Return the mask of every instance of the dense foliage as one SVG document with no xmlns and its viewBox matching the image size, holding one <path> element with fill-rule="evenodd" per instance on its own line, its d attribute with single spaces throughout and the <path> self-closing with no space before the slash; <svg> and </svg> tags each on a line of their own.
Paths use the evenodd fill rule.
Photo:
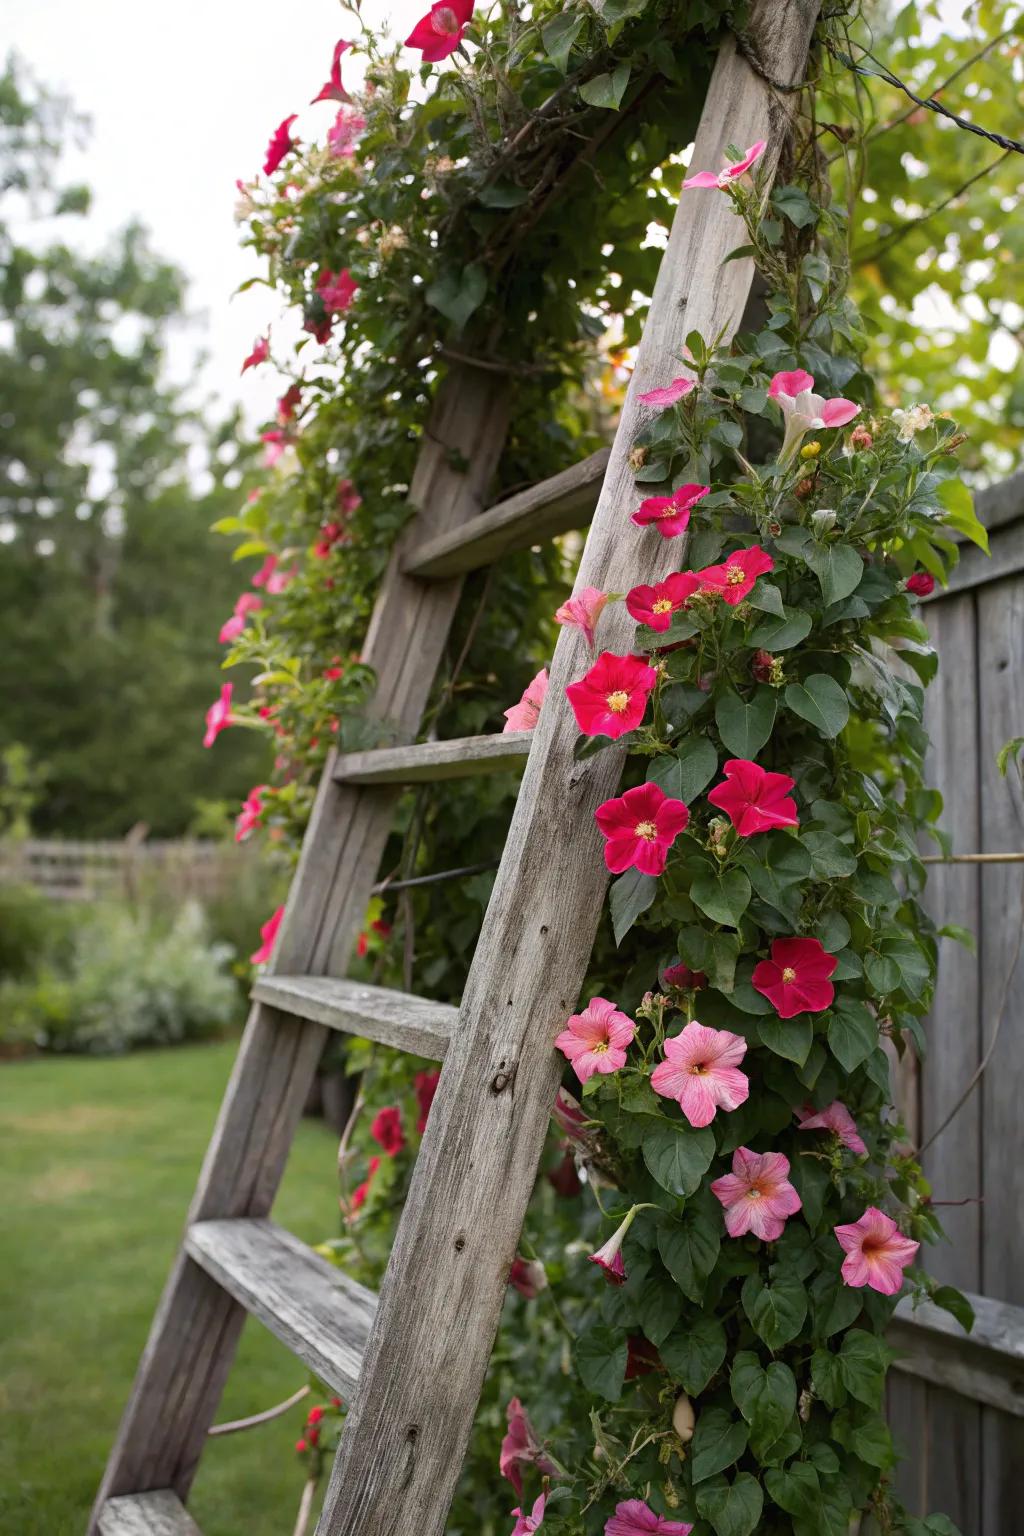
<svg viewBox="0 0 1024 1536">
<path fill-rule="evenodd" d="M 921 1048 L 937 953 L 917 841 L 935 827 L 942 803 L 923 781 L 922 694 L 936 664 L 915 604 L 956 558 L 953 531 L 983 541 L 957 473 L 958 428 L 915 397 L 879 399 L 864 360 L 868 336 L 848 292 L 848 211 L 863 141 L 862 102 L 824 55 L 775 190 L 760 176 L 757 151 L 682 195 L 735 198 L 766 297 L 732 346 L 694 334 L 633 447 L 638 507 L 622 509 L 624 539 L 689 534 L 678 577 L 626 597 L 639 623 L 633 656 L 580 656 L 571 696 L 585 752 L 624 737 L 632 752 L 623 789 L 597 816 L 615 883 L 581 1007 L 558 1041 L 571 1062 L 521 1251 L 452 1531 L 503 1530 L 510 1483 L 519 1497 L 516 1531 L 738 1536 L 757 1531 L 842 1536 L 862 1512 L 882 1531 L 949 1532 L 948 1521 L 906 1517 L 891 1492 L 894 1451 L 881 1414 L 886 1324 L 904 1283 L 970 1320 L 964 1301 L 916 1268 L 918 1245 L 939 1232 L 923 1180 L 891 1107 L 891 1055 Z M 609 0 L 599 11 L 434 8 L 431 90 L 422 100 L 399 56 L 362 33 L 367 85 L 354 98 L 342 81 L 343 44 L 321 97 L 335 114 L 324 148 L 302 144 L 287 119 L 271 140 L 263 180 L 242 188 L 247 237 L 312 337 L 277 362 L 289 383 L 264 434 L 273 465 L 262 493 L 222 526 L 261 567 L 229 661 L 258 667 L 251 710 L 226 697 L 210 717 L 211 736 L 237 720 L 277 732 L 281 749 L 273 781 L 253 792 L 241 827 L 296 839 L 327 747 L 388 739 L 357 651 L 375 581 L 402 522 L 414 447 L 446 358 L 504 368 L 515 380 L 513 429 L 496 490 L 507 491 L 577 459 L 600 435 L 620 387 L 621 351 L 637 338 L 666 226 L 686 175 L 675 152 L 691 129 L 724 7 Z M 568 595 L 571 545 L 515 558 L 471 584 L 427 722 L 441 736 L 496 728 L 551 649 L 553 611 Z M 379 1278 L 436 1075 L 358 1042 L 347 1053 L 368 1105 L 350 1143 L 343 1182 L 344 1231 L 327 1249 L 362 1279 Z M 481 874 L 371 908 L 360 953 L 368 974 L 440 997 L 457 997 L 490 883 Z M 385 860 L 387 870 L 447 869 L 497 853 L 512 790 L 497 782 L 415 795 Z M 315 1476 L 343 1424 L 343 1404 L 315 1409 L 299 1448 Z M 598 626 L 606 593 L 587 593 L 561 621 Z M 824 99 L 850 107 L 850 121 L 819 127 Z M 821 143 L 825 132 L 850 150 L 830 174 Z M 835 7 L 823 35 L 850 46 Z M 271 339 L 259 338 L 249 363 L 271 360 Z"/>
</svg>

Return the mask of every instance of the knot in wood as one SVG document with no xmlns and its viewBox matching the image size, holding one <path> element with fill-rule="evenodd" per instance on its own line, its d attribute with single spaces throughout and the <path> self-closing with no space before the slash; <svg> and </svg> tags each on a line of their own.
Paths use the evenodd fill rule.
<svg viewBox="0 0 1024 1536">
<path fill-rule="evenodd" d="M 497 1072 L 491 1082 L 490 1087 L 493 1094 L 499 1094 L 507 1088 L 512 1081 L 513 1071 L 502 1069 Z"/>
</svg>

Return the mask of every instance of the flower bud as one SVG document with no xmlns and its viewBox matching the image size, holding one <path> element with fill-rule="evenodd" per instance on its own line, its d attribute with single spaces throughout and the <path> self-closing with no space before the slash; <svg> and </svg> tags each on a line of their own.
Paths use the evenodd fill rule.
<svg viewBox="0 0 1024 1536">
<path fill-rule="evenodd" d="M 675 1403 L 672 1416 L 672 1424 L 674 1432 L 682 1443 L 687 1444 L 693 1437 L 695 1425 L 695 1414 L 693 1406 L 689 1398 L 684 1394 L 680 1394 Z"/>
<path fill-rule="evenodd" d="M 821 442 L 813 441 L 803 445 L 800 450 L 800 458 L 807 460 L 814 459 L 818 457 L 821 451 Z"/>
<path fill-rule="evenodd" d="M 832 509 L 819 509 L 811 514 L 811 525 L 816 535 L 821 535 L 829 531 L 835 526 L 837 519 L 837 513 Z"/>
<path fill-rule="evenodd" d="M 629 456 L 629 461 L 630 467 L 635 473 L 646 464 L 648 457 L 648 449 L 644 446 L 637 446 L 631 449 Z"/>
<path fill-rule="evenodd" d="M 761 649 L 756 651 L 751 663 L 751 674 L 757 682 L 766 683 L 771 681 L 773 667 L 775 663 L 775 657 L 768 651 Z"/>
<path fill-rule="evenodd" d="M 956 450 L 968 440 L 969 433 L 960 432 L 955 434 L 946 442 L 942 445 L 944 452 L 952 452 Z"/>
<path fill-rule="evenodd" d="M 873 436 L 864 426 L 857 426 L 851 433 L 849 439 L 849 448 L 854 451 L 865 451 L 871 448 L 873 444 Z"/>
<path fill-rule="evenodd" d="M 802 500 L 806 499 L 813 493 L 815 482 L 813 477 L 806 477 L 798 482 L 794 490 L 794 494 L 796 498 Z"/>
<path fill-rule="evenodd" d="M 769 535 L 772 537 L 778 537 L 782 531 L 782 524 L 778 521 L 772 518 L 767 525 Z"/>
<path fill-rule="evenodd" d="M 807 1422 L 810 1417 L 814 1398 L 814 1394 L 809 1388 L 805 1388 L 801 1393 L 798 1402 L 798 1415 L 802 1422 Z"/>
</svg>

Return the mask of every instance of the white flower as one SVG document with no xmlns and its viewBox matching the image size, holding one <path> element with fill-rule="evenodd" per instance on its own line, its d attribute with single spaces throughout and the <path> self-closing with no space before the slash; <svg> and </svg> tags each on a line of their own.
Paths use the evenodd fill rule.
<svg viewBox="0 0 1024 1536">
<path fill-rule="evenodd" d="M 918 404 L 907 410 L 897 409 L 892 412 L 892 416 L 898 427 L 898 436 L 900 441 L 905 443 L 910 442 L 916 433 L 930 427 L 934 420 L 933 412 L 927 404 Z"/>
</svg>

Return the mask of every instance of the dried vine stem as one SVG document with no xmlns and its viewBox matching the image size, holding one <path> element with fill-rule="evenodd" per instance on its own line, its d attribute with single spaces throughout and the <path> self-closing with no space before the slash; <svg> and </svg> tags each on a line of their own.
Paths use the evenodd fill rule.
<svg viewBox="0 0 1024 1536">
<path fill-rule="evenodd" d="M 239 1432 L 256 1427 L 281 1417 L 310 1394 L 311 1388 L 306 1384 L 285 1400 L 259 1413 L 240 1419 L 212 1425 L 207 1432 L 209 1436 L 221 1436 Z"/>
</svg>

